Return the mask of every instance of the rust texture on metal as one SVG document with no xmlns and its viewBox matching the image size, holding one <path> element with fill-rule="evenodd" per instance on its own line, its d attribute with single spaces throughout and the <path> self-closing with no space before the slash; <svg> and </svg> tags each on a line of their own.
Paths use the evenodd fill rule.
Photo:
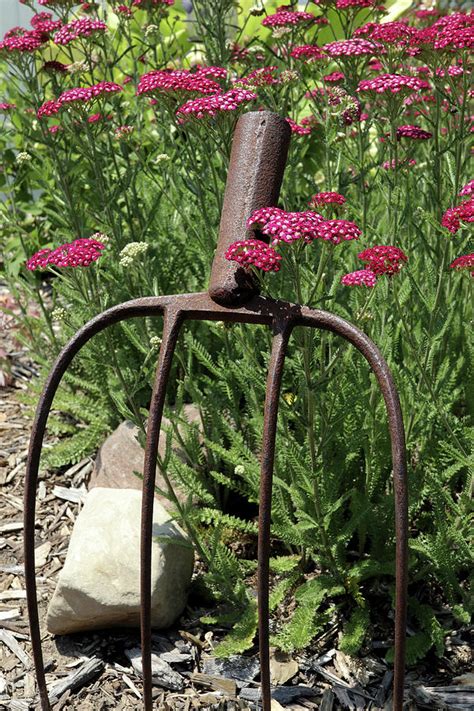
<svg viewBox="0 0 474 711">
<path fill-rule="evenodd" d="M 91 338 L 111 325 L 130 318 L 163 316 L 163 335 L 149 412 L 143 483 L 141 545 L 141 625 L 144 710 L 149 711 L 153 708 L 151 667 L 151 572 L 152 512 L 158 445 L 167 382 L 179 333 L 184 322 L 208 320 L 266 325 L 273 330 L 273 344 L 268 371 L 262 444 L 258 544 L 258 583 L 259 643 L 263 710 L 270 711 L 271 699 L 269 664 L 269 565 L 272 483 L 280 389 L 287 346 L 293 329 L 300 326 L 330 331 L 350 342 L 365 358 L 377 378 L 386 406 L 391 441 L 395 500 L 396 570 L 395 656 L 393 711 L 402 711 L 403 701 L 407 590 L 408 501 L 404 429 L 398 394 L 388 366 L 375 344 L 359 329 L 334 314 L 260 296 L 251 282 L 242 282 L 235 264 L 222 262 L 222 253 L 231 241 L 245 237 L 245 221 L 254 208 L 276 203 L 286 156 L 286 150 L 282 119 L 262 111 L 263 124 L 254 113 L 242 116 L 238 123 L 232 150 L 233 170 L 227 186 L 218 248 L 214 263 L 208 292 L 136 299 L 113 307 L 94 318 L 75 335 L 58 356 L 43 390 L 33 424 L 27 463 L 24 502 L 24 539 L 25 579 L 33 655 L 42 710 L 47 711 L 51 708 L 47 691 L 40 634 L 35 571 L 35 510 L 40 456 L 49 414 L 55 394 L 63 376 L 75 356 Z M 280 160 L 274 152 L 271 169 L 265 170 L 265 150 L 272 150 L 269 143 L 282 152 Z M 249 188 L 244 187 L 246 176 L 239 171 L 249 171 Z M 260 166 L 259 171 L 252 169 L 253 162 Z M 255 142 L 258 131 L 264 137 Z M 239 203 L 246 200 L 245 208 Z"/>
<path fill-rule="evenodd" d="M 228 247 L 234 242 L 251 236 L 246 226 L 246 221 L 254 210 L 264 207 L 276 205 L 284 172 L 291 133 L 289 123 L 276 114 L 266 111 L 259 112 L 255 111 L 243 115 L 238 122 L 234 136 L 224 199 L 217 247 L 212 266 L 209 287 L 209 294 L 217 303 L 232 306 L 244 303 L 259 291 L 251 273 L 235 262 L 227 261 L 224 256 Z"/>
</svg>

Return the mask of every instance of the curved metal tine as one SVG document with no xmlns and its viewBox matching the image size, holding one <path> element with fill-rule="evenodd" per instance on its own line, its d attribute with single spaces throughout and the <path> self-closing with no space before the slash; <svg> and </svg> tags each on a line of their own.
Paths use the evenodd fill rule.
<svg viewBox="0 0 474 711">
<path fill-rule="evenodd" d="M 364 356 L 376 376 L 386 404 L 391 442 L 395 498 L 396 558 L 395 666 L 394 673 L 393 711 L 402 711 L 404 686 L 408 553 L 408 499 L 404 427 L 398 394 L 390 371 L 380 351 L 364 333 L 344 320 L 326 312 L 315 312 L 304 307 L 300 316 L 295 319 L 298 325 L 314 327 L 332 331 L 354 345 Z M 272 479 L 278 402 L 284 357 L 292 323 L 287 322 L 283 331 L 274 337 L 272 352 L 267 383 L 260 491 L 258 566 L 259 633 L 263 710 L 269 711 L 271 703 L 269 669 L 268 597 Z"/>
<path fill-rule="evenodd" d="M 156 474 L 157 454 L 166 389 L 174 351 L 184 317 L 181 311 L 166 311 L 164 321 L 162 340 L 149 411 L 144 465 L 142 499 L 140 566 L 141 600 L 141 632 L 144 711 L 153 711 L 152 689 L 151 640 L 151 583 L 152 561 L 152 538 L 154 491 Z"/>
<path fill-rule="evenodd" d="M 269 565 L 272 487 L 278 408 L 285 355 L 293 323 L 287 320 L 283 321 L 276 320 L 273 325 L 274 334 L 267 378 L 264 412 L 264 420 L 262 444 L 260 489 L 259 500 L 258 545 L 258 617 L 261 691 L 264 711 L 270 711 L 271 706 L 269 640 Z"/>
<path fill-rule="evenodd" d="M 304 308 L 297 324 L 308 326 L 323 328 L 342 336 L 358 349 L 368 362 L 378 381 L 386 405 L 391 443 L 395 506 L 396 562 L 395 642 L 394 678 L 393 687 L 393 711 L 402 711 L 405 670 L 405 657 L 408 571 L 408 495 L 405 436 L 402 413 L 397 390 L 390 370 L 380 351 L 370 338 L 354 326 L 343 319 L 327 312 L 314 312 L 310 309 Z"/>
<path fill-rule="evenodd" d="M 33 658 L 36 674 L 42 711 L 50 711 L 51 708 L 47 692 L 39 623 L 35 567 L 35 525 L 36 493 L 41 452 L 48 418 L 54 397 L 64 374 L 74 357 L 91 338 L 109 326 L 122 320 L 143 315 L 160 315 L 165 307 L 155 298 L 147 303 L 139 299 L 109 309 L 87 323 L 68 343 L 61 352 L 51 370 L 42 392 L 37 408 L 32 428 L 26 468 L 24 500 L 24 550 L 25 582 Z"/>
</svg>

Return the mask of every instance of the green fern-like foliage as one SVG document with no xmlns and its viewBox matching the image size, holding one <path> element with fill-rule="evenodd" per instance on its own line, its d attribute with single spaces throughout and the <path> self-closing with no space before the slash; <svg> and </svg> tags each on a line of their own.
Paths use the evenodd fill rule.
<svg viewBox="0 0 474 711">
<path fill-rule="evenodd" d="M 255 601 L 250 601 L 239 620 L 235 623 L 232 629 L 226 637 L 225 640 L 218 644 L 214 650 L 214 654 L 218 657 L 228 657 L 234 654 L 241 654 L 251 648 L 253 645 L 257 627 L 257 607 Z"/>
<path fill-rule="evenodd" d="M 348 622 L 345 626 L 343 632 L 343 636 L 339 643 L 339 649 L 349 655 L 355 655 L 359 652 L 361 648 L 368 630 L 370 619 L 369 611 L 364 608 L 356 608 L 353 612 Z"/>
</svg>

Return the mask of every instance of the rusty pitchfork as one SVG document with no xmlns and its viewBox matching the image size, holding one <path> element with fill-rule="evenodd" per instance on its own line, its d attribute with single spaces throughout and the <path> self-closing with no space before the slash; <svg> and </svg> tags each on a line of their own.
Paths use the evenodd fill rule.
<svg viewBox="0 0 474 711">
<path fill-rule="evenodd" d="M 343 319 L 330 313 L 261 296 L 250 274 L 237 263 L 225 260 L 224 253 L 231 243 L 247 236 L 246 220 L 255 209 L 276 205 L 283 176 L 291 132 L 286 121 L 273 112 L 247 112 L 239 118 L 234 135 L 218 241 L 207 292 L 135 299 L 112 307 L 94 318 L 78 331 L 60 353 L 49 375 L 38 405 L 32 431 L 27 464 L 24 503 L 24 548 L 26 588 L 33 654 L 42 709 L 47 711 L 51 708 L 47 691 L 40 633 L 35 573 L 35 505 L 40 455 L 48 416 L 58 385 L 75 355 L 95 335 L 111 325 L 126 319 L 138 317 L 164 316 L 163 335 L 149 412 L 143 477 L 141 547 L 141 632 L 144 710 L 153 709 L 151 661 L 151 573 L 152 519 L 158 444 L 167 383 L 175 347 L 181 327 L 186 320 L 208 320 L 268 325 L 272 330 L 273 340 L 267 379 L 261 459 L 258 548 L 258 603 L 261 692 L 264 711 L 270 711 L 271 697 L 269 662 L 269 565 L 272 482 L 279 396 L 285 355 L 293 327 L 303 326 L 331 331 L 343 337 L 361 352 L 374 372 L 385 400 L 391 439 L 395 502 L 396 546 L 396 584 L 395 651 L 393 711 L 402 711 L 403 701 L 407 583 L 407 545 L 408 531 L 406 461 L 404 430 L 399 399 L 389 368 L 377 347 L 365 334 Z"/>
</svg>

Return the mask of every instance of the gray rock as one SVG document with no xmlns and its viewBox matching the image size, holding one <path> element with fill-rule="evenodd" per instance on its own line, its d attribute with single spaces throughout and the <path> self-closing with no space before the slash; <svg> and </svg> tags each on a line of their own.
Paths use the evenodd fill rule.
<svg viewBox="0 0 474 711">
<path fill-rule="evenodd" d="M 184 682 L 183 678 L 178 672 L 174 671 L 168 663 L 156 655 L 151 653 L 152 675 L 152 683 L 172 691 L 181 692 L 184 688 Z M 125 650 L 125 654 L 130 661 L 135 671 L 141 676 L 142 672 L 141 650 L 137 647 L 129 650 Z"/>
<path fill-rule="evenodd" d="M 309 698 L 317 696 L 319 694 L 319 690 L 304 686 L 279 686 L 271 688 L 271 697 L 283 705 L 291 703 L 295 700 L 302 697 Z M 247 701 L 256 702 L 261 699 L 261 690 L 253 688 L 245 688 L 240 691 L 239 698 Z"/>
<path fill-rule="evenodd" d="M 144 451 L 137 439 L 138 429 L 131 421 L 124 421 L 117 428 L 104 442 L 97 453 L 89 484 L 89 490 L 97 487 L 117 489 L 142 489 L 142 480 L 134 472 L 143 473 Z M 190 424 L 201 422 L 198 409 L 192 403 L 183 406 L 183 415 Z M 160 456 L 164 457 L 166 446 L 166 435 L 165 431 L 170 425 L 170 421 L 164 417 L 162 423 L 162 427 L 158 449 Z M 157 468 L 156 479 L 156 486 L 166 492 L 167 487 L 163 478 Z M 157 494 L 157 498 L 164 507 L 168 509 L 172 508 L 172 504 L 163 496 Z M 176 492 L 180 501 L 184 502 L 186 498 L 184 494 L 178 490 Z M 173 446 L 174 452 L 182 453 L 181 447 L 176 442 Z"/>
<path fill-rule="evenodd" d="M 48 608 L 47 629 L 54 634 L 64 634 L 77 631 L 119 626 L 137 627 L 140 619 L 139 564 L 141 507 L 141 493 L 130 489 L 121 490 L 102 488 L 95 488 L 87 494 L 84 506 L 75 522 L 64 566 L 59 575 L 57 586 Z M 152 625 L 156 628 L 166 628 L 173 624 L 183 611 L 193 569 L 194 552 L 184 533 L 160 504 L 155 500 L 153 517 L 152 572 Z"/>
<path fill-rule="evenodd" d="M 201 661 L 202 667 L 202 671 L 206 674 L 213 676 L 221 676 L 235 680 L 248 681 L 253 681 L 260 671 L 259 661 L 257 657 L 247 657 L 239 655 L 233 655 L 227 658 L 202 657 Z"/>
</svg>

